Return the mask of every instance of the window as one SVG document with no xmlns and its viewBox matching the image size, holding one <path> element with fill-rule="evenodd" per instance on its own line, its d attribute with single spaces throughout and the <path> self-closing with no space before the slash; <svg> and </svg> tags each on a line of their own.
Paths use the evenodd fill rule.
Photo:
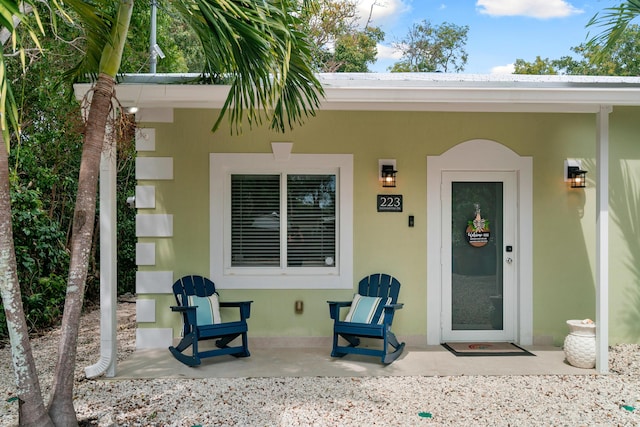
<svg viewBox="0 0 640 427">
<path fill-rule="evenodd" d="M 289 161 L 276 161 L 272 154 L 211 154 L 211 275 L 219 288 L 352 288 L 352 155 L 291 155 Z"/>
<path fill-rule="evenodd" d="M 279 175 L 231 174 L 231 267 L 252 267 L 269 266 L 287 268 L 333 267 L 335 263 L 336 247 L 336 176 L 320 174 L 283 174 Z"/>
</svg>

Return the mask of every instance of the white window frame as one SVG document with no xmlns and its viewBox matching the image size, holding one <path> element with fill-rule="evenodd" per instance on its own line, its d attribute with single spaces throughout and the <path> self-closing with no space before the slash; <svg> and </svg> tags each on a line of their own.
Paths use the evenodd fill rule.
<svg viewBox="0 0 640 427">
<path fill-rule="evenodd" d="M 353 154 L 291 154 L 287 160 L 278 160 L 271 154 L 210 153 L 210 276 L 219 289 L 353 289 Z M 336 229 L 337 237 L 335 267 L 304 268 L 268 267 L 231 267 L 230 257 L 231 251 L 231 174 L 336 174 Z"/>
</svg>

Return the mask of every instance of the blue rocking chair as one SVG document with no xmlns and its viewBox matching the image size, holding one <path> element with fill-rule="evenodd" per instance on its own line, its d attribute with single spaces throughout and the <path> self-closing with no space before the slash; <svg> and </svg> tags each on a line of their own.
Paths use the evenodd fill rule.
<svg viewBox="0 0 640 427">
<path fill-rule="evenodd" d="M 183 318 L 183 337 L 177 346 L 170 346 L 169 350 L 176 359 L 189 366 L 199 366 L 202 358 L 228 354 L 238 357 L 246 357 L 250 356 L 247 337 L 248 328 L 246 319 L 250 317 L 250 306 L 253 301 L 233 302 L 219 302 L 214 282 L 201 276 L 191 275 L 182 277 L 173 284 L 173 292 L 178 306 L 171 306 L 172 311 L 181 313 Z M 219 307 L 238 307 L 240 312 L 240 320 L 222 323 L 220 318 Z M 199 351 L 199 341 L 217 339 L 215 343 L 217 349 Z M 241 335 L 242 345 L 228 347 L 229 343 Z M 183 352 L 192 346 L 192 354 L 188 355 Z"/>
<path fill-rule="evenodd" d="M 354 297 L 353 301 L 338 302 L 329 300 L 330 317 L 334 320 L 332 357 L 342 357 L 347 354 L 358 354 L 376 356 L 380 357 L 383 364 L 390 364 L 400 356 L 406 343 L 400 343 L 391 329 L 395 311 L 402 308 L 403 304 L 397 303 L 400 287 L 398 280 L 386 274 L 377 273 L 366 277 L 359 282 L 358 293 Z M 373 338 L 382 340 L 382 349 L 359 347 L 361 338 Z M 344 320 L 340 320 L 340 309 L 344 307 L 349 307 L 349 311 Z M 348 345 L 339 345 L 339 336 L 347 341 Z"/>
</svg>

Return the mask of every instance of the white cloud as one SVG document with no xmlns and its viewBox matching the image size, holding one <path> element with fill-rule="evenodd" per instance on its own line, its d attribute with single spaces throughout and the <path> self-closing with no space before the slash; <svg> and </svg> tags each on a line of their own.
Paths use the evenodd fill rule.
<svg viewBox="0 0 640 427">
<path fill-rule="evenodd" d="M 395 21 L 401 14 L 408 12 L 411 10 L 408 0 L 358 0 L 358 10 L 363 26 L 371 13 L 371 24 L 374 26 L 381 26 L 384 24 Z"/>
<path fill-rule="evenodd" d="M 584 11 L 575 7 L 564 0 L 477 0 L 476 7 L 480 13 L 495 16 L 525 16 L 542 19 L 557 18 L 567 17 L 571 15 L 584 13 Z"/>
<path fill-rule="evenodd" d="M 402 53 L 397 50 L 398 49 L 393 48 L 395 47 L 379 44 L 377 46 L 377 59 L 389 59 L 398 60 L 402 57 Z"/>
<path fill-rule="evenodd" d="M 490 72 L 492 74 L 513 74 L 515 70 L 515 68 L 514 64 L 508 64 L 506 65 L 493 67 Z"/>
</svg>

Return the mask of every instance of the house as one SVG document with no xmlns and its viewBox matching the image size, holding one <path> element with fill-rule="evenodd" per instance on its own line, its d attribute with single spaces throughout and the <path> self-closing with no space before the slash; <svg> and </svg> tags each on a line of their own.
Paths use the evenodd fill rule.
<svg viewBox="0 0 640 427">
<path fill-rule="evenodd" d="M 410 345 L 433 345 L 448 341 L 488 340 L 561 346 L 568 331 L 565 320 L 590 318 L 597 321 L 597 370 L 607 372 L 607 344 L 640 342 L 640 146 L 640 78 L 555 76 L 430 74 L 320 74 L 326 96 L 319 111 L 302 126 L 282 135 L 259 126 L 234 136 L 226 125 L 215 134 L 210 131 L 228 91 L 228 87 L 165 83 L 181 76 L 129 75 L 116 91 L 123 107 L 137 107 L 136 216 L 137 250 L 137 348 L 168 347 L 180 331 L 180 318 L 168 308 L 174 303 L 170 285 L 183 274 L 203 274 L 213 279 L 225 300 L 254 300 L 250 321 L 250 341 L 295 346 L 329 343 L 331 325 L 326 300 L 351 299 L 358 279 L 373 272 L 388 272 L 402 282 L 401 300 L 405 305 L 394 321 L 394 331 Z M 113 363 L 113 306 L 105 303 L 103 353 L 93 372 Z M 113 189 L 105 171 L 102 212 L 107 218 Z M 577 170 L 586 172 L 586 187 L 572 188 L 567 180 Z M 113 274 L 101 283 L 106 300 L 114 294 Z M 114 242 L 108 240 L 102 252 L 113 260 Z M 76 89 L 79 98 L 90 88 L 81 84 Z M 396 186 L 385 186 L 387 174 Z"/>
</svg>

